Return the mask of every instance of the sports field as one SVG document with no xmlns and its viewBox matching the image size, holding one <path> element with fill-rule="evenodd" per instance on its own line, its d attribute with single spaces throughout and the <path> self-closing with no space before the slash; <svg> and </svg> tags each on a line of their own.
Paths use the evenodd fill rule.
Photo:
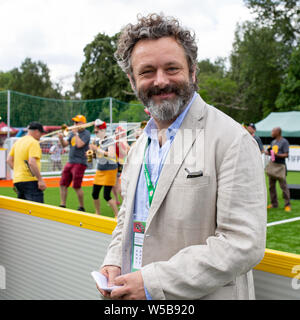
<svg viewBox="0 0 300 320">
<path fill-rule="evenodd" d="M 300 220 L 296 221 L 283 223 L 276 225 L 270 225 L 267 229 L 267 241 L 266 248 L 293 253 L 300 254 Z M 278 184 L 277 186 L 279 202 L 279 209 L 268 209 L 268 224 L 277 221 L 282 221 L 300 217 L 300 200 L 291 200 L 292 211 L 288 213 L 284 211 L 284 204 L 281 191 Z M 58 181 L 52 178 L 47 180 L 48 187 L 45 191 L 45 203 L 56 206 L 58 206 L 60 199 Z M 85 180 L 83 184 L 83 189 L 85 196 L 85 208 L 87 212 L 91 213 L 95 212 L 91 195 L 92 191 L 92 177 L 85 177 Z M 73 189 L 69 188 L 67 203 L 68 208 L 77 210 L 78 205 L 78 201 L 75 193 Z M 0 195 L 16 197 L 16 193 L 12 190 L 12 184 L 8 185 L 0 180 Z M 101 214 L 106 216 L 113 217 L 113 213 L 111 209 L 103 198 L 103 190 L 101 190 L 100 198 L 101 206 Z M 287 178 L 288 184 L 300 184 L 300 172 L 289 172 Z M 266 178 L 267 188 L 268 186 L 268 182 Z"/>
</svg>

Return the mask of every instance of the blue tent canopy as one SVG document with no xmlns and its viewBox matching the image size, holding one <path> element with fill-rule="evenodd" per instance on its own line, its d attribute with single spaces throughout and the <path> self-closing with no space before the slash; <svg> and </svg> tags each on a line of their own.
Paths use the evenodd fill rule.
<svg viewBox="0 0 300 320">
<path fill-rule="evenodd" d="M 274 112 L 269 114 L 266 118 L 255 124 L 256 128 L 256 135 L 260 137 L 271 137 L 271 132 L 273 128 L 278 127 L 282 128 L 282 136 L 287 137 L 300 137 L 300 111 L 291 111 L 289 112 Z"/>
</svg>

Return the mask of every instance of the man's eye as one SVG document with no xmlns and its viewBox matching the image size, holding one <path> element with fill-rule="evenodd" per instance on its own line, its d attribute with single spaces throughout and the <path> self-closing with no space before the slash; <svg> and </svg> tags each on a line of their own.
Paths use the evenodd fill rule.
<svg viewBox="0 0 300 320">
<path fill-rule="evenodd" d="M 176 67 L 170 67 L 166 70 L 170 73 L 174 73 L 178 71 L 178 68 Z"/>
<path fill-rule="evenodd" d="M 146 75 L 151 73 L 153 71 L 151 70 L 146 70 L 141 72 L 140 71 L 140 75 Z"/>
</svg>

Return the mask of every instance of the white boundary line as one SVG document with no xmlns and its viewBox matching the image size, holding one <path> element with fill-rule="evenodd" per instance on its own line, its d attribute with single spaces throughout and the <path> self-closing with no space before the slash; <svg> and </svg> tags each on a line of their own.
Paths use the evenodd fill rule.
<svg viewBox="0 0 300 320">
<path fill-rule="evenodd" d="M 267 227 L 277 225 L 291 222 L 300 220 L 300 217 L 295 217 L 297 218 L 294 218 L 283 220 L 272 222 L 267 224 Z"/>
</svg>

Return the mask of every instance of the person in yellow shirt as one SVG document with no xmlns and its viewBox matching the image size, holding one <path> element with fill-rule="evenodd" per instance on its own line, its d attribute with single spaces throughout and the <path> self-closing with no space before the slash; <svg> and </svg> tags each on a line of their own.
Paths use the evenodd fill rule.
<svg viewBox="0 0 300 320">
<path fill-rule="evenodd" d="M 43 203 L 44 201 L 44 196 L 43 192 L 46 188 L 46 185 L 40 173 L 40 161 L 42 152 L 40 147 L 39 140 L 44 132 L 43 127 L 39 122 L 31 122 L 28 127 L 28 134 L 15 142 L 7 158 L 7 162 L 11 169 L 13 169 L 13 182 L 18 194 L 18 198 L 21 199 Z"/>
</svg>

